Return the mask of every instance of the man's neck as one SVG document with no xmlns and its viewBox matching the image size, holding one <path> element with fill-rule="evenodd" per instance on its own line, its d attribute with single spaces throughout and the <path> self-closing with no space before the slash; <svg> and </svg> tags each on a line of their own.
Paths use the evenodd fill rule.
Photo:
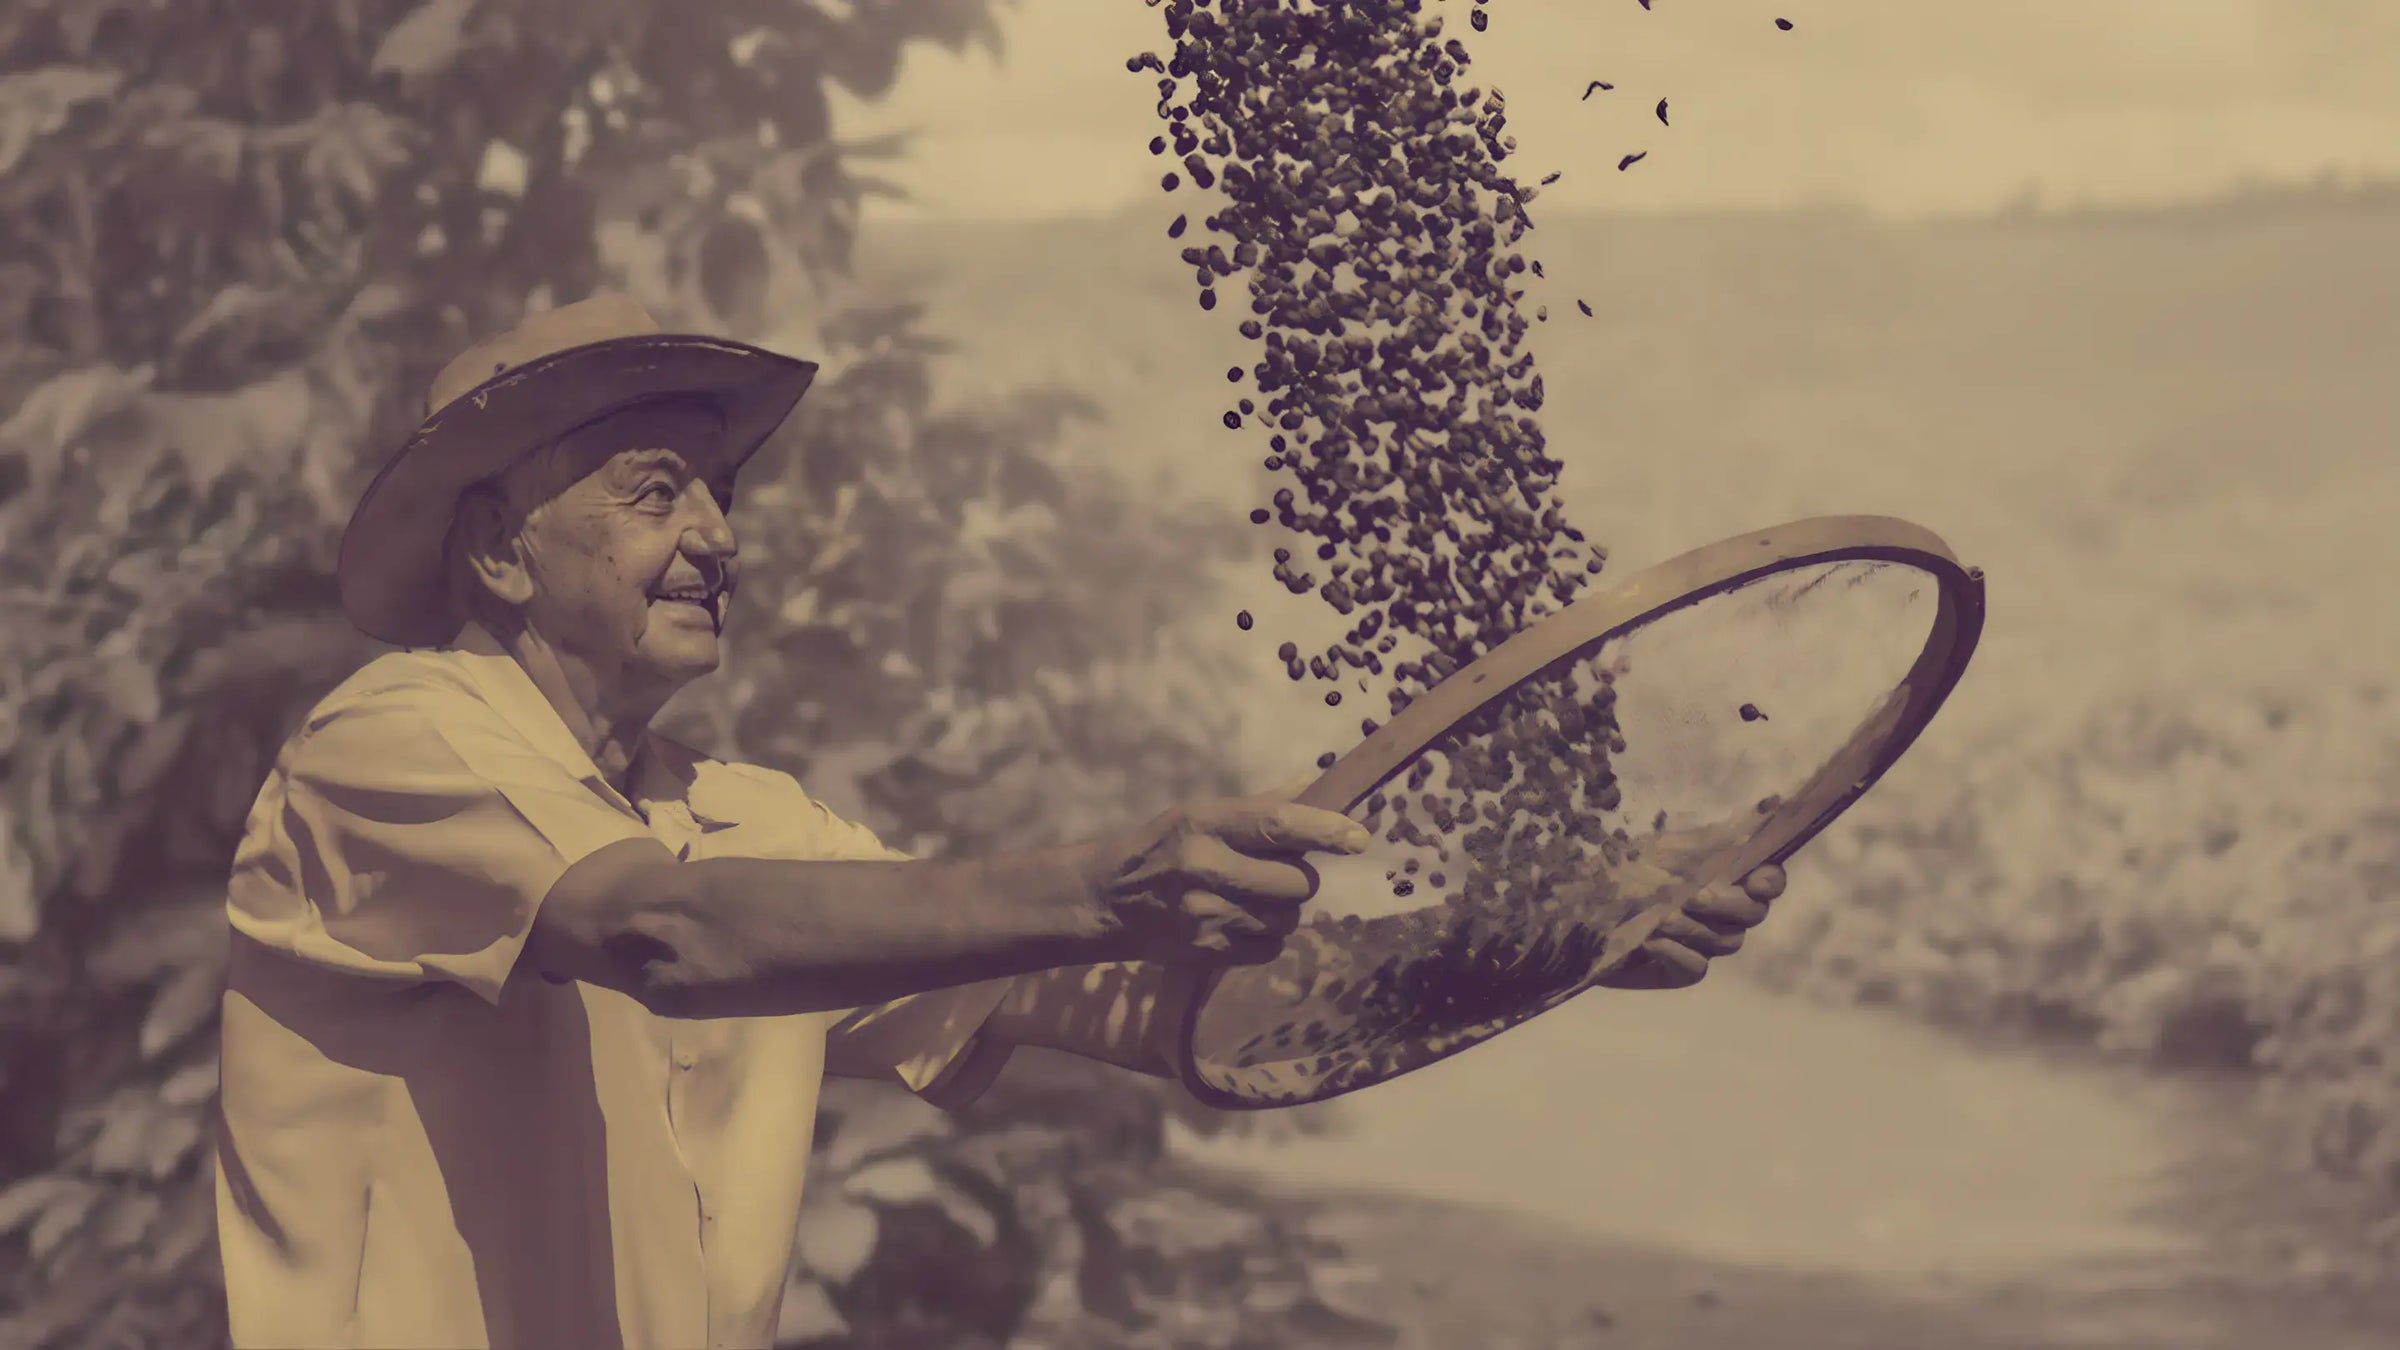
<svg viewBox="0 0 2400 1350">
<path fill-rule="evenodd" d="M 525 672 L 608 783 L 622 794 L 628 790 L 637 758 L 645 745 L 648 728 L 660 705 L 656 702 L 611 697 L 602 676 L 587 664 L 562 653 L 527 629 L 494 632 L 495 639 Z"/>
</svg>

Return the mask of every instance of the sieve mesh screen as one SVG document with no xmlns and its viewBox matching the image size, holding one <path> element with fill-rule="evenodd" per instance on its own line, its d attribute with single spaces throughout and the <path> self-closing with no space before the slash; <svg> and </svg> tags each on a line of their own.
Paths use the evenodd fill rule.
<svg viewBox="0 0 2400 1350">
<path fill-rule="evenodd" d="M 1417 1067 L 1503 1030 L 1578 993 L 1629 944 L 1609 934 L 1649 908 L 1740 877 L 1727 869 L 1773 832 L 1812 824 L 1829 766 L 1848 778 L 1862 741 L 1894 740 L 1913 665 L 1935 641 L 1941 578 L 1915 565 L 1872 558 L 1800 564 L 1654 612 L 1550 663 L 1432 739 L 1348 808 L 1377 838 L 1368 853 L 1321 862 L 1322 887 L 1305 924 L 1275 961 L 1227 971 L 1191 1028 L 1192 1067 L 1214 1091 L 1234 1098 L 1288 1100 L 1334 1095 Z"/>
</svg>

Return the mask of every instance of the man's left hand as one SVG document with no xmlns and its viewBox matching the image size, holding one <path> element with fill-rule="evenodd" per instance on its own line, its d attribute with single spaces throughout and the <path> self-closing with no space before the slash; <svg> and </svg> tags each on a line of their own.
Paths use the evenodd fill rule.
<svg viewBox="0 0 2400 1350">
<path fill-rule="evenodd" d="M 1699 982 L 1706 974 L 1711 960 L 1739 951 L 1747 931 L 1766 918 L 1770 903 L 1782 893 L 1786 881 L 1782 868 L 1771 865 L 1752 872 L 1737 885 L 1721 885 L 1702 890 L 1668 915 L 1631 961 L 1598 983 L 1603 988 L 1646 990 L 1682 988 Z"/>
</svg>

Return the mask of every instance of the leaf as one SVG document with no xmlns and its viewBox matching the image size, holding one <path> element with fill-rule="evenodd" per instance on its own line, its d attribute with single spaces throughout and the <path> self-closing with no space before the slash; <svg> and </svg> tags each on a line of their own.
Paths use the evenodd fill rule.
<svg viewBox="0 0 2400 1350">
<path fill-rule="evenodd" d="M 321 328 L 317 304 L 289 287 L 239 282 L 218 291 L 180 328 L 171 341 L 168 359 L 171 368 L 189 363 L 194 348 L 231 344 L 246 349 L 274 343 L 279 338 L 288 345 L 301 331 Z"/>
<path fill-rule="evenodd" d="M 833 1304 L 825 1285 L 814 1279 L 797 1279 L 787 1285 L 776 1330 L 777 1345 L 810 1344 L 849 1336 L 853 1328 Z"/>
<path fill-rule="evenodd" d="M 917 133 L 913 129 L 853 140 L 837 141 L 836 146 L 842 155 L 851 159 L 891 159 L 905 157 L 915 144 Z"/>
<path fill-rule="evenodd" d="M 933 1200 L 942 1188 L 929 1166 L 920 1158 L 894 1158 L 863 1167 L 845 1181 L 845 1190 L 849 1195 L 885 1205 L 895 1205 Z"/>
<path fill-rule="evenodd" d="M 101 1251 L 112 1253 L 127 1251 L 139 1245 L 163 1210 L 163 1201 L 152 1192 L 120 1190 L 110 1197 L 94 1226 L 94 1238 Z"/>
<path fill-rule="evenodd" d="M 120 1091 L 97 1110 L 97 1129 L 89 1143 L 87 1164 L 94 1173 L 104 1176 L 140 1176 L 159 1181 L 171 1175 L 199 1144 L 204 1132 L 204 1112 L 192 1106 L 172 1106 L 137 1085 Z"/>
<path fill-rule="evenodd" d="M 11 1237 L 40 1217 L 51 1205 L 77 1193 L 93 1189 L 90 1182 L 74 1177 L 53 1173 L 33 1176 L 0 1191 L 0 1237 Z"/>
<path fill-rule="evenodd" d="M 222 964 L 197 963 L 173 975 L 154 999 L 140 1029 L 138 1041 L 140 1056 L 146 1061 L 155 1060 L 210 1023 L 218 1011 L 221 998 Z"/>
<path fill-rule="evenodd" d="M 245 159 L 247 140 L 243 126 L 219 117 L 191 116 L 155 123 L 142 136 L 145 143 L 182 156 L 187 170 L 209 176 L 223 185 L 237 182 Z"/>
<path fill-rule="evenodd" d="M 828 1110 L 831 1126 L 819 1139 L 819 1169 L 825 1174 L 842 1176 L 904 1150 L 919 1148 L 928 1141 L 950 1135 L 956 1127 L 952 1118 L 919 1097 L 849 1080 L 830 1080 L 820 1104 Z"/>
<path fill-rule="evenodd" d="M 88 686 L 116 715 L 137 726 L 147 726 L 157 721 L 162 711 L 161 692 L 152 665 L 132 648 L 132 630 L 122 628 L 105 640 L 95 654 L 99 659 Z"/>
<path fill-rule="evenodd" d="M 221 1079 L 221 1068 L 218 1056 L 213 1054 L 178 1071 L 160 1086 L 158 1095 L 162 1102 L 179 1107 L 195 1106 L 205 1102 L 218 1091 Z"/>
<path fill-rule="evenodd" d="M 367 103 L 350 103 L 339 106 L 318 118 L 302 160 L 306 173 L 325 190 L 338 189 L 354 209 L 364 209 L 374 203 L 382 176 L 406 163 L 422 133 L 420 128 Z"/>
<path fill-rule="evenodd" d="M 0 452 L 18 451 L 37 472 L 27 491 L 46 492 L 64 455 L 97 425 L 136 406 L 154 375 L 147 365 L 128 370 L 106 365 L 93 365 L 67 371 L 34 388 L 0 427 Z"/>
<path fill-rule="evenodd" d="M 12 813 L 4 802 L 0 802 L 0 945 L 29 941 L 40 929 L 41 914 L 34 864 L 19 842 Z"/>
<path fill-rule="evenodd" d="M 213 1189 L 203 1184 L 185 1187 L 174 1197 L 172 1210 L 152 1239 L 145 1260 L 146 1269 L 153 1274 L 183 1271 L 187 1262 L 207 1249 L 217 1236 L 217 1228 Z"/>
<path fill-rule="evenodd" d="M 873 1209 L 838 1195 L 812 1195 L 802 1204 L 795 1237 L 795 1254 L 802 1267 L 832 1284 L 845 1283 L 859 1272 L 872 1254 L 881 1223 Z"/>
<path fill-rule="evenodd" d="M 8 174 L 34 142 L 62 128 L 74 107 L 107 96 L 116 90 L 123 76 L 112 70 L 55 66 L 0 77 L 0 175 Z"/>
<path fill-rule="evenodd" d="M 37 1262 L 45 1262 L 82 1224 L 103 1193 L 99 1187 L 86 1184 L 60 1194 L 43 1208 L 31 1228 L 28 1238 L 28 1251 Z"/>
<path fill-rule="evenodd" d="M 845 1198 L 862 1198 L 885 1207 L 920 1204 L 932 1205 L 973 1236 L 980 1246 L 989 1247 L 998 1240 L 999 1223 L 984 1205 L 943 1181 L 926 1161 L 920 1158 L 897 1158 L 869 1165 L 845 1180 Z"/>
<path fill-rule="evenodd" d="M 465 26 L 478 0 L 428 0 L 388 31 L 369 62 L 372 75 L 394 74 L 405 83 L 424 79 L 449 69 L 465 46 Z"/>
</svg>

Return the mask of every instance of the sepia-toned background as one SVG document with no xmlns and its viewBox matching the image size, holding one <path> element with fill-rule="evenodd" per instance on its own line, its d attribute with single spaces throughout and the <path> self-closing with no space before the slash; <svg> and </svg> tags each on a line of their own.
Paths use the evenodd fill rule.
<svg viewBox="0 0 2400 1350">
<path fill-rule="evenodd" d="M 786 1317 L 790 1347 L 2066 1347 L 2384 1346 L 2400 1323 L 2400 972 L 2400 700 L 2395 699 L 2400 319 L 2400 12 L 2369 0 L 2127 0 L 2007 4 L 1495 0 L 1488 34 L 1466 32 L 1464 0 L 1433 0 L 1508 98 L 1521 179 L 1561 172 L 1538 213 L 1544 419 L 1569 519 L 1612 551 L 1604 586 L 1688 548 L 1806 514 L 1891 513 L 1933 529 L 1988 576 L 1990 623 L 1968 679 L 1917 749 L 1793 865 L 1793 888 L 1747 950 L 1689 992 L 1593 995 L 1456 1059 L 1318 1111 L 1215 1117 L 1164 1089 L 1030 1054 L 958 1121 L 856 1083 L 833 1087 Z M 1273 634 L 1318 620 L 1268 578 L 1260 447 L 1218 422 L 1242 341 L 1192 297 L 1149 154 L 1154 90 L 1123 59 L 1167 40 L 1138 1 L 18 0 L 0 13 L 0 1350 L 217 1344 L 207 1148 L 225 861 L 269 754 L 309 702 L 371 654 L 334 610 L 329 559 L 349 500 L 419 414 L 432 370 L 527 308 L 626 285 L 663 317 L 823 359 L 827 374 L 743 493 L 745 572 L 726 671 L 676 709 L 676 730 L 713 750 L 775 764 L 907 848 L 988 851 L 1103 830 L 1192 794 L 1286 780 L 1342 730 L 1280 673 Z"/>
</svg>

